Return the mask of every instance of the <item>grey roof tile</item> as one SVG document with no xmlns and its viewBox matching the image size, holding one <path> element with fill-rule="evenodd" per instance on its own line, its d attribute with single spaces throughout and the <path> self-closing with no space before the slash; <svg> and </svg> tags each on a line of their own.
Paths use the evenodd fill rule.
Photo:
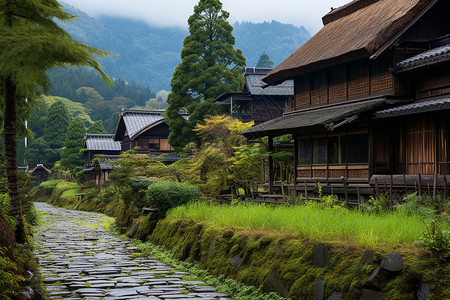
<svg viewBox="0 0 450 300">
<path fill-rule="evenodd" d="M 122 117 L 124 121 L 128 135 L 132 139 L 139 133 L 143 130 L 158 122 L 165 120 L 163 115 L 166 111 L 143 110 L 129 109 L 122 109 Z M 185 113 L 180 113 L 187 121 L 189 116 Z"/>
<path fill-rule="evenodd" d="M 268 85 L 261 79 L 272 69 L 260 68 L 246 68 L 245 72 L 246 84 L 248 91 L 253 95 L 274 95 L 287 96 L 294 95 L 294 85 L 293 80 L 287 80 L 282 83 L 277 85 L 264 88 L 263 87 Z"/>
<path fill-rule="evenodd" d="M 85 144 L 88 151 L 121 151 L 121 146 L 120 142 L 117 142 L 113 140 L 113 134 L 91 134 L 87 133 L 85 136 Z"/>
<path fill-rule="evenodd" d="M 324 126 L 327 124 L 340 121 L 359 113 L 370 111 L 384 104 L 386 99 L 376 99 L 366 101 L 342 105 L 342 104 L 334 106 L 302 111 L 286 114 L 281 117 L 268 121 L 250 128 L 243 132 L 244 136 L 251 138 L 261 137 L 272 134 L 278 135 L 290 133 L 295 129 L 312 127 L 317 125 Z"/>
<path fill-rule="evenodd" d="M 444 98 L 436 99 L 417 102 L 407 104 L 375 112 L 373 118 L 376 119 L 386 118 L 398 116 L 414 114 L 433 111 L 450 109 L 450 100 L 449 96 Z"/>
<path fill-rule="evenodd" d="M 439 62 L 450 60 L 450 44 L 448 44 L 443 46 L 428 50 L 424 52 L 400 62 L 395 66 L 394 70 L 398 73 L 411 70 L 416 69 L 423 66 L 427 66 Z"/>
</svg>

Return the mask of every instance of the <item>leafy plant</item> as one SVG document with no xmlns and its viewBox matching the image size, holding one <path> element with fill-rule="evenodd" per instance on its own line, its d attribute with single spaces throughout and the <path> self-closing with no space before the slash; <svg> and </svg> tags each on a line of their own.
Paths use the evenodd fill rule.
<svg viewBox="0 0 450 300">
<path fill-rule="evenodd" d="M 421 239 L 423 246 L 431 250 L 438 258 L 442 259 L 446 259 L 449 257 L 450 241 L 450 233 L 448 230 L 448 220 L 444 220 L 446 218 L 437 216 L 437 217 L 430 219 L 426 221 L 426 229 L 423 233 L 423 237 Z M 445 221 L 447 221 L 447 226 L 445 226 Z"/>
<path fill-rule="evenodd" d="M 191 184 L 187 183 L 183 183 L 167 181 L 168 182 L 157 182 L 149 186 L 148 185 L 147 194 L 148 200 L 150 204 L 158 209 L 160 216 L 164 217 L 169 209 L 191 202 L 199 200 L 201 196 L 199 189 L 195 186 Z"/>
<path fill-rule="evenodd" d="M 0 271 L 1 269 L 0 276 L 0 299 L 9 299 L 15 294 L 14 290 L 23 282 L 27 280 L 22 276 L 17 274 L 18 267 L 16 263 L 11 260 L 8 256 L 6 256 L 7 251 L 5 247 L 0 247 Z"/>
</svg>

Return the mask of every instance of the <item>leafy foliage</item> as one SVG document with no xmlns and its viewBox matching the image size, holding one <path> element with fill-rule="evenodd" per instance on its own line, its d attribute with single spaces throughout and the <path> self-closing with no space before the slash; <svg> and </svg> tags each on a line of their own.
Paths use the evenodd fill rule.
<svg viewBox="0 0 450 300">
<path fill-rule="evenodd" d="M 57 101 L 50 106 L 49 113 L 46 121 L 44 138 L 50 148 L 55 149 L 63 148 L 66 137 L 67 131 L 70 121 L 70 117 L 68 111 L 64 105 L 61 101 Z"/>
<path fill-rule="evenodd" d="M 143 106 L 148 99 L 156 96 L 146 87 L 132 83 L 128 83 L 119 78 L 123 74 L 117 74 L 118 79 L 113 79 L 113 84 L 109 87 L 98 74 L 86 68 L 68 67 L 60 67 L 47 72 L 51 83 L 51 89 L 50 94 L 56 96 L 70 99 L 83 104 L 89 101 L 96 101 L 111 100 L 118 97 L 123 97 L 129 99 L 134 103 L 130 106 L 138 105 Z"/>
<path fill-rule="evenodd" d="M 7 251 L 4 247 L 0 247 L 0 297 L 2 299 L 11 299 L 15 294 L 15 290 L 19 287 L 21 283 L 25 282 L 27 280 L 23 276 L 17 275 L 18 267 L 17 263 L 13 261 L 6 255 Z"/>
<path fill-rule="evenodd" d="M 423 233 L 423 237 L 421 239 L 423 246 L 429 249 L 439 258 L 444 260 L 449 258 L 450 252 L 450 234 L 449 217 L 444 215 L 445 216 L 431 218 L 426 221 L 426 229 Z"/>
<path fill-rule="evenodd" d="M 274 63 L 273 62 L 266 53 L 263 53 L 260 57 L 256 65 L 257 68 L 272 68 L 274 67 Z"/>
<path fill-rule="evenodd" d="M 151 205 L 158 208 L 158 212 L 160 216 L 164 217 L 169 209 L 191 202 L 196 201 L 200 199 L 201 195 L 198 188 L 194 185 L 185 182 L 183 183 L 168 181 L 161 181 L 148 186 L 147 193 L 148 200 Z"/>
<path fill-rule="evenodd" d="M 188 21 L 190 35 L 185 38 L 181 55 L 182 61 L 175 70 L 171 83 L 172 90 L 168 100 L 169 105 L 166 111 L 166 119 L 171 131 L 169 138 L 169 143 L 176 148 L 182 148 L 195 138 L 192 130 L 197 124 L 201 123 L 205 115 L 218 115 L 222 108 L 212 103 L 214 99 L 224 92 L 240 91 L 245 83 L 243 74 L 245 61 L 242 51 L 234 49 L 235 39 L 232 34 L 232 27 L 228 22 L 229 13 L 222 9 L 222 3 L 218 0 L 201 0 L 194 8 L 194 14 L 189 17 Z M 181 110 L 186 110 L 190 113 L 188 125 L 178 113 Z"/>
<path fill-rule="evenodd" d="M 61 166 L 71 169 L 75 168 L 77 166 L 83 166 L 85 162 L 85 159 L 81 151 L 84 146 L 84 138 L 86 130 L 84 124 L 80 118 L 75 118 L 69 125 L 65 142 L 64 147 L 61 153 Z"/>
<path fill-rule="evenodd" d="M 106 131 L 101 120 L 95 122 L 88 128 L 87 132 L 93 134 L 106 134 Z"/>
<path fill-rule="evenodd" d="M 236 195 L 239 187 L 244 187 L 248 192 L 248 186 L 252 180 L 259 178 L 261 152 L 261 148 L 257 146 L 249 147 L 241 132 L 252 126 L 253 122 L 245 123 L 227 116 L 206 116 L 204 125 L 198 124 L 195 130 L 202 141 L 202 145 L 192 159 L 192 170 L 193 182 L 198 183 L 203 193 L 217 195 L 227 189 L 232 189 Z"/>
</svg>

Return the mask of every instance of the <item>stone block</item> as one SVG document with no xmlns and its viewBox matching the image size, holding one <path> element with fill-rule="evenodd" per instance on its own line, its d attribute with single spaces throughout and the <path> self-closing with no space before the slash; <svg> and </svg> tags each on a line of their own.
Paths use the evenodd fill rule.
<svg viewBox="0 0 450 300">
<path fill-rule="evenodd" d="M 342 294 L 343 293 L 339 292 L 336 291 L 332 293 L 328 299 L 329 300 L 341 300 Z"/>
<path fill-rule="evenodd" d="M 22 287 L 17 293 L 17 295 L 15 299 L 22 300 L 29 300 L 33 299 L 34 295 L 34 292 L 32 288 L 28 287 Z"/>
<path fill-rule="evenodd" d="M 417 300 L 427 300 L 429 297 L 431 293 L 429 285 L 425 283 L 422 283 L 417 291 L 416 296 L 417 294 Z"/>
<path fill-rule="evenodd" d="M 322 279 L 316 279 L 314 286 L 314 290 L 315 300 L 323 300 L 324 298 L 324 291 L 325 293 L 324 283 Z"/>
<path fill-rule="evenodd" d="M 313 247 L 313 259 L 314 263 L 317 268 L 324 268 L 329 261 L 330 260 L 329 255 L 328 246 L 323 244 L 315 244 Z"/>
<path fill-rule="evenodd" d="M 266 292 L 275 292 L 284 297 L 288 297 L 289 291 L 286 287 L 282 281 L 279 273 L 275 270 L 273 270 L 267 279 L 264 281 L 263 286 L 263 290 Z"/>
<path fill-rule="evenodd" d="M 381 263 L 381 268 L 391 272 L 398 272 L 402 270 L 405 262 L 401 255 L 397 253 L 389 253 L 386 259 L 384 259 Z"/>
<path fill-rule="evenodd" d="M 375 252 L 372 250 L 367 249 L 363 254 L 359 262 L 358 263 L 357 268 L 359 268 L 366 264 L 370 264 L 373 263 L 375 256 Z"/>
<path fill-rule="evenodd" d="M 362 300 L 384 300 L 384 296 L 380 293 L 376 291 L 370 290 L 363 290 L 362 293 Z"/>
<path fill-rule="evenodd" d="M 242 260 L 242 259 L 239 255 L 235 255 L 230 262 L 231 265 L 236 268 L 239 268 L 241 264 Z"/>
<path fill-rule="evenodd" d="M 386 284 L 389 278 L 389 274 L 383 269 L 381 267 L 377 267 L 368 278 L 364 284 L 364 287 L 372 289 L 381 290 Z"/>
</svg>

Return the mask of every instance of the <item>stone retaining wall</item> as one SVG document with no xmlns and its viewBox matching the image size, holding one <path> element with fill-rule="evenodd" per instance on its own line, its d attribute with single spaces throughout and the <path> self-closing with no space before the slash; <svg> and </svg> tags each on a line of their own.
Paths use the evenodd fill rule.
<svg viewBox="0 0 450 300">
<path fill-rule="evenodd" d="M 262 232 L 237 232 L 230 230 L 221 230 L 188 220 L 160 220 L 156 227 L 146 239 L 175 251 L 178 259 L 196 262 L 203 268 L 215 275 L 224 274 L 248 285 L 263 286 L 266 291 L 273 291 L 283 296 L 293 299 L 442 299 L 448 299 L 450 295 L 448 282 L 449 266 L 429 257 L 427 253 L 413 253 L 408 251 L 387 253 L 337 244 L 326 244 L 296 239 L 292 237 Z M 140 239 L 144 234 L 140 229 Z M 149 228 L 154 227 L 143 224 Z"/>
</svg>

